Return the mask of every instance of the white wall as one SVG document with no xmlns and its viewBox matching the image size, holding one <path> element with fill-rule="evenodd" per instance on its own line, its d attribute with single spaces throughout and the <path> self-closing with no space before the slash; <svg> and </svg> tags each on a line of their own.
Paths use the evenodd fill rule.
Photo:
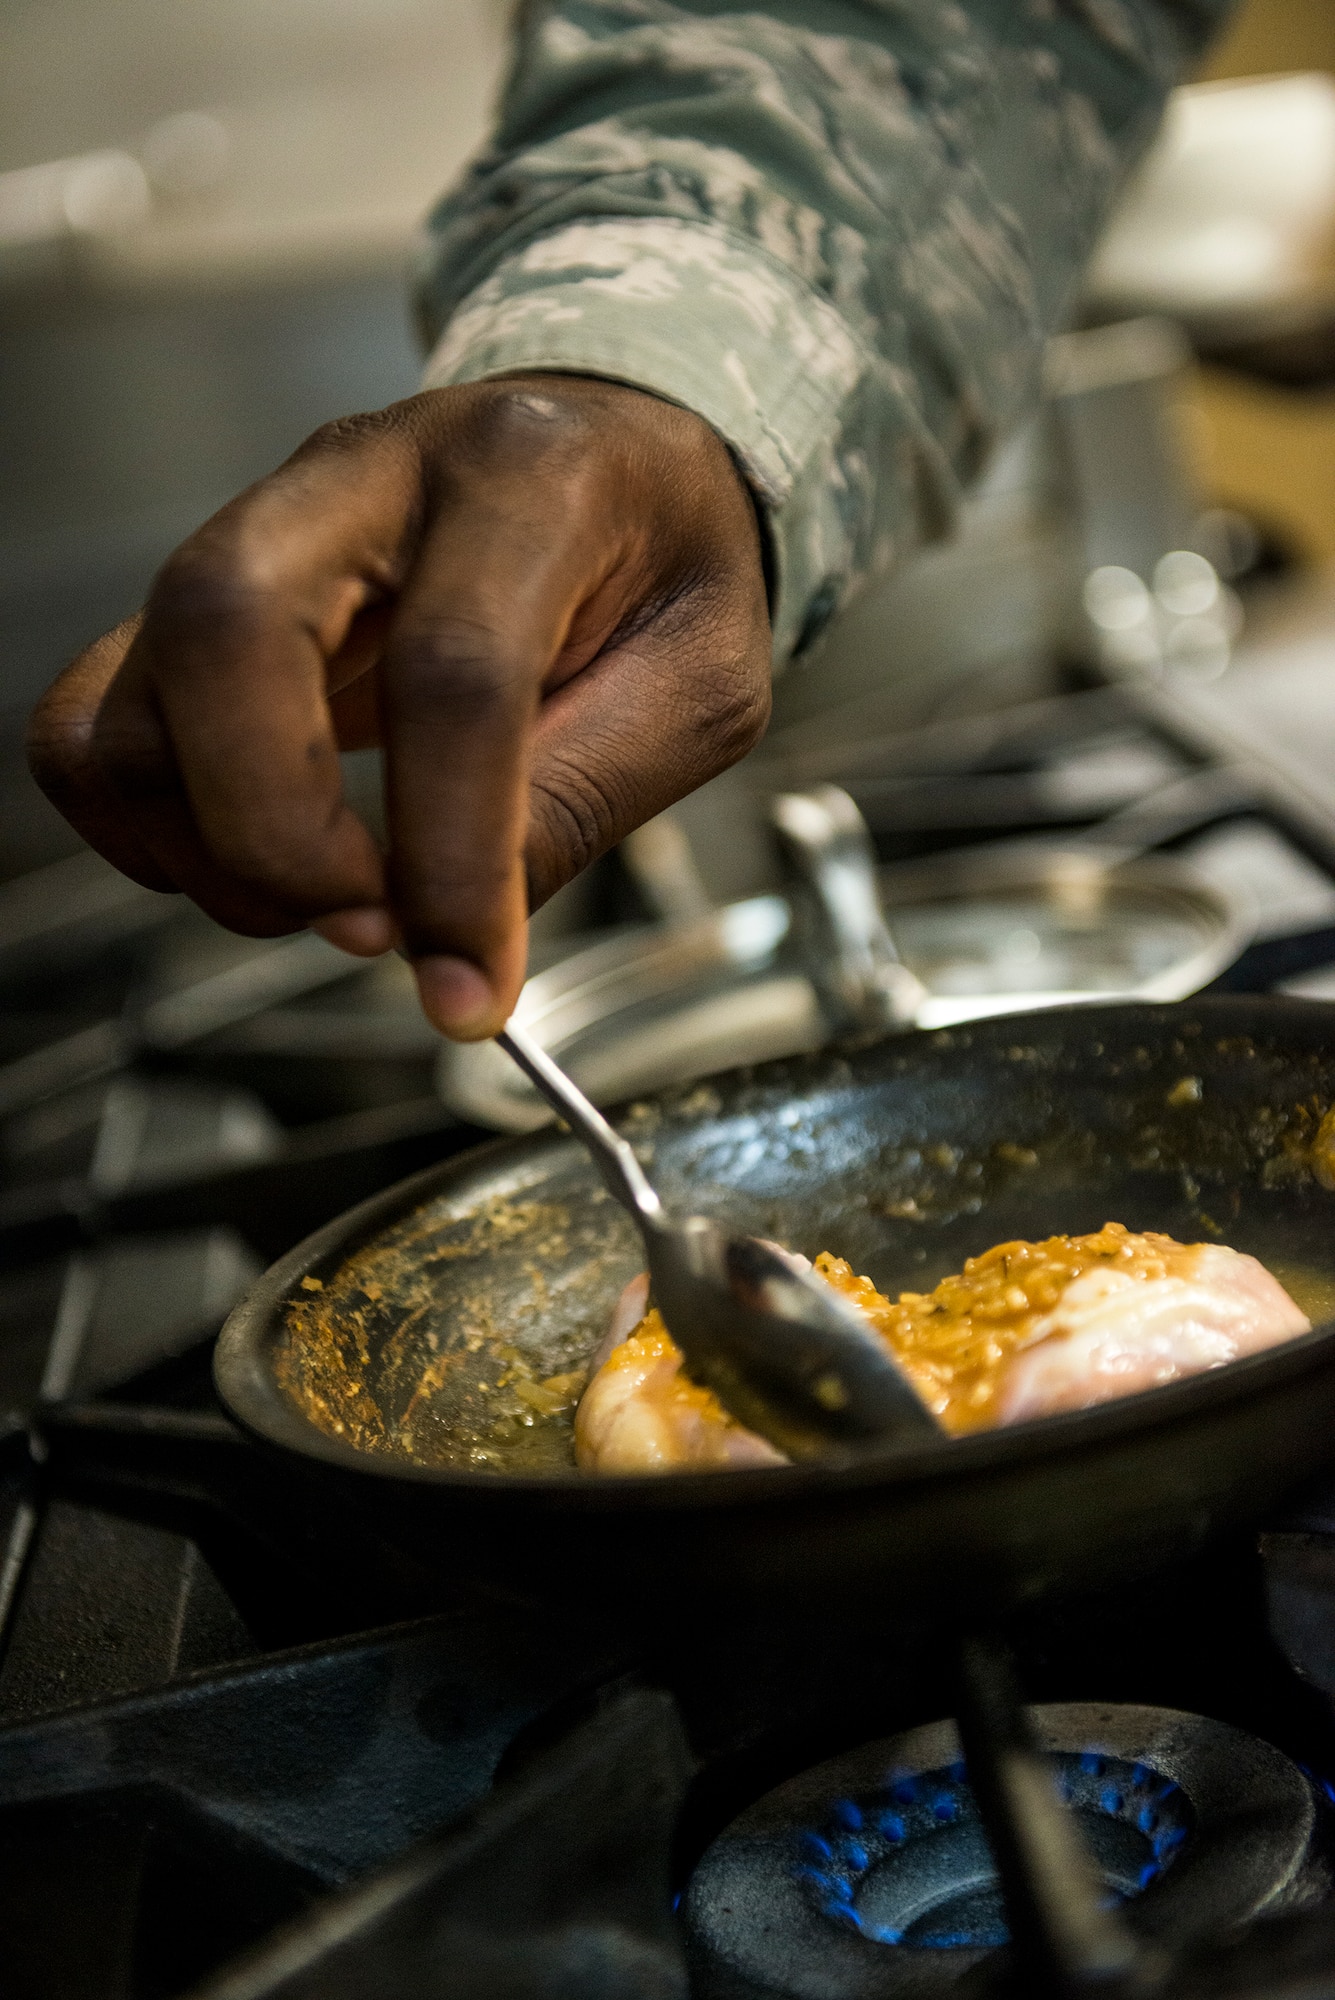
<svg viewBox="0 0 1335 2000">
<path fill-rule="evenodd" d="M 6 0 L 0 7 L 0 173 L 109 146 L 144 156 L 161 121 L 197 110 L 215 114 L 231 144 L 226 170 L 207 196 L 157 200 L 148 223 L 108 248 L 125 273 L 156 273 L 168 281 L 198 268 L 213 273 L 366 260 L 399 254 L 417 219 L 484 134 L 507 48 L 507 0 L 208 0 Z"/>
</svg>

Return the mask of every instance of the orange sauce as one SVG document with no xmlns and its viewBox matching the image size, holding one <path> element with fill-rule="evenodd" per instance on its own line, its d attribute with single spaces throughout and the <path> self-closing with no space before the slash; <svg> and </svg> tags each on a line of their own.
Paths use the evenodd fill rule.
<svg viewBox="0 0 1335 2000">
<path fill-rule="evenodd" d="M 1013 1354 L 1033 1341 L 1036 1323 L 1053 1309 L 1071 1281 L 1100 1265 L 1143 1280 L 1186 1274 L 1199 1248 L 1153 1232 L 1132 1234 L 1124 1225 L 1108 1223 L 1098 1232 L 1082 1236 L 1059 1235 L 1037 1243 L 1014 1241 L 993 1246 L 941 1281 L 931 1293 L 904 1292 L 892 1301 L 842 1259 L 824 1252 L 815 1259 L 816 1270 L 863 1311 L 871 1325 L 884 1339 L 926 1403 L 948 1431 L 958 1434 L 990 1426 L 1004 1367 Z M 608 1357 L 606 1368 L 631 1367 L 649 1359 L 681 1358 L 656 1309 L 651 1309 L 630 1337 Z M 726 1426 L 734 1423 L 712 1392 L 693 1382 L 683 1371 L 676 1376 L 667 1393 L 690 1403 L 706 1419 Z"/>
<path fill-rule="evenodd" d="M 698 1413 L 708 1421 L 735 1427 L 735 1421 L 725 1410 L 712 1391 L 696 1382 L 681 1369 L 682 1355 L 666 1328 L 657 1308 L 651 1308 L 626 1340 L 613 1349 L 599 1372 L 606 1375 L 660 1361 L 676 1363 L 679 1372 L 668 1383 L 657 1385 L 655 1393 Z"/>
<path fill-rule="evenodd" d="M 959 1433 L 989 1426 L 1005 1363 L 1033 1339 L 1035 1322 L 1054 1308 L 1068 1285 L 1084 1272 L 1102 1265 L 1143 1281 L 1187 1273 L 1198 1250 L 1155 1232 L 1133 1234 L 1121 1224 L 1108 1223 L 1098 1232 L 1082 1236 L 1057 1235 L 1039 1243 L 1015 1241 L 993 1246 L 941 1281 L 930 1294 L 905 1292 L 892 1302 L 843 1260 L 824 1253 L 815 1260 L 820 1273 L 855 1302 L 886 1341 L 923 1399 L 950 1432 Z"/>
</svg>

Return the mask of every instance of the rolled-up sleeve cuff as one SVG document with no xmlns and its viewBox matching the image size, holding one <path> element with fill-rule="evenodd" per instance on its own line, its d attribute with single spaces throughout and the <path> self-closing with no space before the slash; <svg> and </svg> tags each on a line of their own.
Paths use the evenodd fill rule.
<svg viewBox="0 0 1335 2000">
<path fill-rule="evenodd" d="M 835 307 L 757 245 L 707 225 L 660 217 L 581 221 L 539 237 L 502 263 L 455 309 L 426 366 L 424 387 L 441 387 L 528 368 L 595 374 L 651 391 L 696 412 L 725 439 L 758 497 L 769 524 L 775 569 L 775 659 L 786 658 L 849 552 L 831 548 L 827 482 L 847 406 L 870 365 L 868 355 Z"/>
</svg>

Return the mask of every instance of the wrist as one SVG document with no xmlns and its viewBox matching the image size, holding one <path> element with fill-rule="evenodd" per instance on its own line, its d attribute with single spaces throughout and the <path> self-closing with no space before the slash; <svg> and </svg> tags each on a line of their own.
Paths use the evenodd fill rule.
<svg viewBox="0 0 1335 2000">
<path fill-rule="evenodd" d="M 776 658 L 786 657 L 810 622 L 812 606 L 837 600 L 850 564 L 843 518 L 827 518 L 830 463 L 842 422 L 867 366 L 861 345 L 831 302 L 753 242 L 739 240 L 713 225 L 660 218 L 619 218 L 573 224 L 536 240 L 502 264 L 456 309 L 427 366 L 427 383 L 474 381 L 515 372 L 581 372 L 648 392 L 698 415 L 725 443 L 752 497 L 766 556 Z"/>
</svg>

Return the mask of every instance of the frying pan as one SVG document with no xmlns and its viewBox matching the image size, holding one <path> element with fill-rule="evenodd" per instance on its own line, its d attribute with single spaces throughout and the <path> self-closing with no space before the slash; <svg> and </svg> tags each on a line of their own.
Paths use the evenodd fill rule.
<svg viewBox="0 0 1335 2000">
<path fill-rule="evenodd" d="M 1225 1525 L 1254 1518 L 1335 1456 L 1335 1325 L 1231 1366 L 1108 1405 L 1001 1430 L 874 1451 L 852 1462 L 600 1480 L 574 1471 L 568 1412 L 546 1413 L 601 1338 L 612 1301 L 641 1261 L 636 1239 L 573 1139 L 554 1132 L 495 1144 L 417 1175 L 330 1224 L 273 1267 L 229 1319 L 217 1347 L 216 1383 L 228 1407 L 260 1438 L 354 1498 L 380 1531 L 419 1560 L 530 1599 L 582 1597 L 672 1615 L 683 1609 L 948 1608 L 972 1621 L 1061 1590 L 1132 1576 L 1189 1551 Z M 886 1290 L 922 1290 L 998 1239 L 1093 1230 L 1108 1219 L 1252 1251 L 1289 1284 L 1315 1323 L 1335 1315 L 1335 1160 L 1327 1166 L 1321 1120 L 1335 1102 L 1335 1009 L 1294 1000 L 1222 998 L 1165 1006 L 1097 1006 L 1001 1019 L 743 1070 L 624 1113 L 621 1127 L 643 1148 L 663 1197 L 812 1253 L 832 1249 Z"/>
</svg>

